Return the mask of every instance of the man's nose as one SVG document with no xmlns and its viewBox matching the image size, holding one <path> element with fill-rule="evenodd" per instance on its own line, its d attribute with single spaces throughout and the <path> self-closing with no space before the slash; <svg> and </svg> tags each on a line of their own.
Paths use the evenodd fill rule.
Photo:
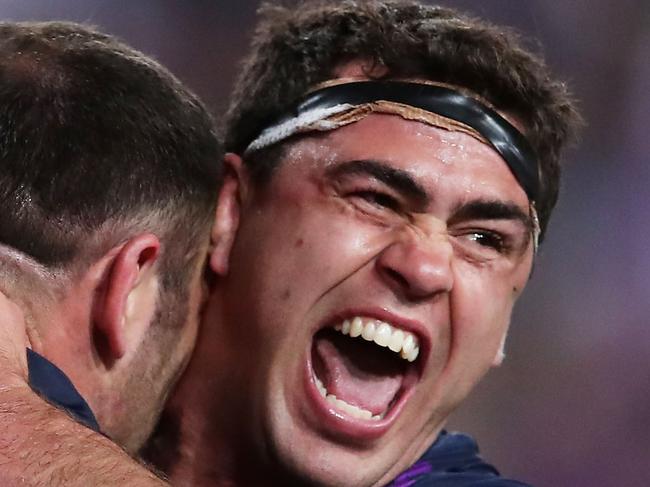
<svg viewBox="0 0 650 487">
<path fill-rule="evenodd" d="M 420 300 L 451 291 L 453 284 L 452 261 L 453 250 L 450 242 L 441 236 L 434 239 L 426 239 L 413 236 L 409 238 L 394 242 L 382 251 L 376 262 L 378 272 L 389 286 L 398 294 L 410 300 Z"/>
</svg>

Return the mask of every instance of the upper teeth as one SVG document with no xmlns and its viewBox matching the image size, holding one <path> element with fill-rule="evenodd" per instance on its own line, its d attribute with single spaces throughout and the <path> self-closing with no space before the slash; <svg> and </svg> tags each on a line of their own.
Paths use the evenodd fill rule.
<svg viewBox="0 0 650 487">
<path fill-rule="evenodd" d="M 411 333 L 394 327 L 388 323 L 374 319 L 368 318 L 356 317 L 350 320 L 346 320 L 341 323 L 337 324 L 334 328 L 343 334 L 353 337 L 361 337 L 368 341 L 371 341 L 381 346 L 386 347 L 395 352 L 400 354 L 402 358 L 412 362 L 416 359 L 419 353 L 419 342 L 416 336 Z"/>
</svg>

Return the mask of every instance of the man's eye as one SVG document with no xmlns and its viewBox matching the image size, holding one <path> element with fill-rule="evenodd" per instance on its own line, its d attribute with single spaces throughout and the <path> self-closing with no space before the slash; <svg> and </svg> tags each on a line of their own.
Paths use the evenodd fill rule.
<svg viewBox="0 0 650 487">
<path fill-rule="evenodd" d="M 506 251 L 507 247 L 506 242 L 504 237 L 498 233 L 486 231 L 474 231 L 467 234 L 467 238 L 472 241 L 477 243 L 482 246 L 486 247 L 491 248 L 500 252 Z"/>
<path fill-rule="evenodd" d="M 350 196 L 359 198 L 376 206 L 389 209 L 395 211 L 399 210 L 400 206 L 398 200 L 388 194 L 372 190 L 362 190 L 360 191 L 356 191 L 350 194 Z"/>
</svg>

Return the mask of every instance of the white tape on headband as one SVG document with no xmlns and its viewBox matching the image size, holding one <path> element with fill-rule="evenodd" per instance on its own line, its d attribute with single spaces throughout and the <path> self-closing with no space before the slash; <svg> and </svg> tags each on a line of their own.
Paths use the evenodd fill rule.
<svg viewBox="0 0 650 487">
<path fill-rule="evenodd" d="M 530 216 L 532 220 L 532 224 L 533 248 L 535 253 L 537 253 L 539 246 L 539 241 L 541 232 L 541 228 L 537 211 L 534 202 L 530 202 L 529 209 Z"/>
<path fill-rule="evenodd" d="M 328 117 L 348 111 L 354 108 L 352 104 L 341 104 L 332 107 L 324 108 L 317 108 L 305 112 L 294 118 L 285 121 L 277 125 L 271 126 L 263 130 L 257 138 L 245 149 L 244 154 L 260 150 L 269 147 L 298 133 L 309 127 L 310 130 L 332 130 L 341 125 L 334 122 L 330 122 L 326 120 Z"/>
</svg>

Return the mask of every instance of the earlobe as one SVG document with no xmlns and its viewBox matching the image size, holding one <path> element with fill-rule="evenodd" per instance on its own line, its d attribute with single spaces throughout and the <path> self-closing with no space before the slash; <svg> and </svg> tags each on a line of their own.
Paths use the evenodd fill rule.
<svg viewBox="0 0 650 487">
<path fill-rule="evenodd" d="M 144 234 L 133 237 L 119 247 L 111 250 L 112 257 L 105 270 L 103 280 L 98 289 L 98 295 L 93 309 L 95 345 L 100 356 L 106 363 L 111 364 L 123 357 L 128 351 L 135 334 L 140 335 L 145 330 L 131 330 L 132 322 L 139 321 L 139 327 L 149 326 L 147 320 L 133 320 L 137 315 L 154 313 L 148 308 L 155 307 L 155 295 L 157 291 L 154 268 L 160 251 L 160 241 L 154 234 Z"/>
<path fill-rule="evenodd" d="M 224 178 L 219 193 L 213 226 L 211 232 L 210 267 L 217 275 L 227 275 L 230 255 L 239 224 L 242 196 L 244 188 L 244 170 L 242 158 L 232 153 L 227 153 L 224 158 Z"/>
</svg>

